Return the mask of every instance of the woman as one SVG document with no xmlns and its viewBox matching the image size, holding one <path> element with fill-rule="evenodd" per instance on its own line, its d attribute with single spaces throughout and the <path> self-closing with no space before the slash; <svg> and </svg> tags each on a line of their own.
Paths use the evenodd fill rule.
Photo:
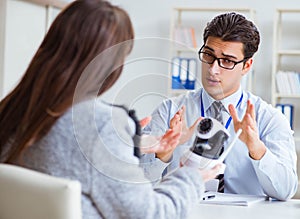
<svg viewBox="0 0 300 219">
<path fill-rule="evenodd" d="M 193 203 L 198 201 L 203 191 L 203 181 L 214 178 L 219 168 L 207 171 L 186 167 L 182 167 L 153 187 L 145 176 L 133 149 L 134 142 L 138 142 L 135 133 L 138 128 L 124 109 L 104 103 L 97 98 L 112 86 L 121 74 L 125 58 L 131 50 L 134 36 L 131 21 L 125 11 L 102 0 L 79 0 L 72 3 L 58 15 L 31 62 L 22 79 L 15 89 L 0 102 L 0 126 L 3 127 L 0 136 L 1 162 L 9 163 L 22 166 L 52 175 L 72 179 L 79 180 L 82 185 L 82 206 L 84 218 L 185 218 L 189 208 Z M 168 143 L 172 146 L 178 143 L 179 135 L 176 130 L 170 130 L 161 143 L 163 145 Z M 181 126 L 181 122 L 177 120 L 177 128 Z"/>
</svg>

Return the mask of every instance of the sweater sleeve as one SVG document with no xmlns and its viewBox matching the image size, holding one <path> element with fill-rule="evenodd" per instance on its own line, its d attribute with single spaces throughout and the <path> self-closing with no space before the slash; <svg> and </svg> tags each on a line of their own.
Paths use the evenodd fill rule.
<svg viewBox="0 0 300 219">
<path fill-rule="evenodd" d="M 101 124 L 101 129 L 98 136 L 92 144 L 94 145 L 90 160 L 93 166 L 91 172 L 92 182 L 90 196 L 100 215 L 106 218 L 185 218 L 189 211 L 189 207 L 199 200 L 204 189 L 204 187 L 199 170 L 188 167 L 184 167 L 180 168 L 164 178 L 154 187 L 148 179 L 144 176 L 144 172 L 139 165 L 139 160 L 133 154 L 133 144 L 132 137 L 134 132 L 132 124 L 132 120 L 127 117 L 126 113 L 121 110 L 117 110 L 112 114 L 118 118 L 117 124 L 110 119 Z"/>
</svg>

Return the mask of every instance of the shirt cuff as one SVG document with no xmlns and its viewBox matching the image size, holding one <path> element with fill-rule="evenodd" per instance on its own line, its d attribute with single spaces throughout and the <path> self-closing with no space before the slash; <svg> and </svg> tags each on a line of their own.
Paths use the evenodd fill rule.
<svg viewBox="0 0 300 219">
<path fill-rule="evenodd" d="M 274 156 L 271 151 L 270 151 L 267 147 L 266 152 L 263 157 L 259 160 L 255 160 L 250 157 L 254 168 L 256 171 L 260 171 L 264 173 L 268 173 L 268 176 L 271 173 L 275 173 L 275 171 L 270 171 L 275 165 L 276 164 L 275 161 Z"/>
</svg>

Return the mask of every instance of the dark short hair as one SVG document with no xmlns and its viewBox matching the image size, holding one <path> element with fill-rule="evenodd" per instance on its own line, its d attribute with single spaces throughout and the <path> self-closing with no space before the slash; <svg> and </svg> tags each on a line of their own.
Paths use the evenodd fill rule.
<svg viewBox="0 0 300 219">
<path fill-rule="evenodd" d="M 252 57 L 257 50 L 260 42 L 260 37 L 259 32 L 256 26 L 251 21 L 246 19 L 243 15 L 234 12 L 226 13 L 216 16 L 212 21 L 208 23 L 204 31 L 203 38 L 205 44 L 209 36 L 221 38 L 223 41 L 242 42 L 244 46 L 244 56 L 248 58 Z"/>
</svg>

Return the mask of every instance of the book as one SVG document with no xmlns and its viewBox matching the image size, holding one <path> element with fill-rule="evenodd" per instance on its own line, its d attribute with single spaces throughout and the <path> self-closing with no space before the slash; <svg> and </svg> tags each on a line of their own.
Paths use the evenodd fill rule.
<svg viewBox="0 0 300 219">
<path fill-rule="evenodd" d="M 281 94 L 300 94 L 300 74 L 296 72 L 290 71 L 278 71 L 276 75 L 276 83 L 277 91 Z"/>
<path fill-rule="evenodd" d="M 266 196 L 247 195 L 241 194 L 219 193 L 217 192 L 205 192 L 200 203 L 201 204 L 208 204 L 225 205 L 244 206 L 248 206 L 255 203 L 259 202 L 268 201 L 270 197 Z"/>
<path fill-rule="evenodd" d="M 172 89 L 186 89 L 191 90 L 195 89 L 195 85 L 197 70 L 197 61 L 195 58 L 181 57 L 173 57 L 172 60 L 171 64 L 172 66 L 171 70 L 172 74 Z"/>
<path fill-rule="evenodd" d="M 294 118 L 293 120 L 294 114 L 293 116 L 294 112 L 294 106 L 291 104 L 282 104 L 278 103 L 277 105 L 276 103 L 276 108 L 278 109 L 285 115 L 288 120 L 290 124 L 291 129 L 293 129 L 293 122 Z"/>
<path fill-rule="evenodd" d="M 193 48 L 197 48 L 197 44 L 195 35 L 195 31 L 193 27 L 177 26 L 174 29 L 173 37 L 174 41 L 181 43 L 188 47 Z"/>
</svg>

